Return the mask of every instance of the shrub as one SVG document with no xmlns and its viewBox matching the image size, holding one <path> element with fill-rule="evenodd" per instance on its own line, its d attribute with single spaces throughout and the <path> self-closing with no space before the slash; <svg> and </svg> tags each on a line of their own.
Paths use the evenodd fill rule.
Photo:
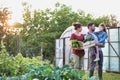
<svg viewBox="0 0 120 80">
<path fill-rule="evenodd" d="M 4 76 L 2 75 L 9 76 L 15 76 L 25 74 L 27 71 L 28 73 L 27 66 L 31 64 L 38 65 L 48 64 L 46 63 L 48 62 L 43 62 L 41 57 L 40 56 L 31 58 L 26 57 L 26 58 L 21 55 L 23 54 L 19 53 L 18 54 L 16 57 L 12 56 L 11 57 L 5 49 L 2 49 L 0 52 L 0 76 Z"/>
</svg>

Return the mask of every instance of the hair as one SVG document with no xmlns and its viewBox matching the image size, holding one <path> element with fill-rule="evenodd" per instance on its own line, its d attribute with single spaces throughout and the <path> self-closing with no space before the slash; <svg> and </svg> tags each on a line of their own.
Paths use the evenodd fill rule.
<svg viewBox="0 0 120 80">
<path fill-rule="evenodd" d="M 98 25 L 101 26 L 105 29 L 102 30 L 107 33 L 106 26 L 104 23 L 102 23 Z"/>
<path fill-rule="evenodd" d="M 82 27 L 82 24 L 78 22 L 75 22 L 71 24 L 73 25 L 75 30 L 77 30 L 77 29 Z"/>
<path fill-rule="evenodd" d="M 93 24 L 94 26 L 94 23 L 89 23 L 87 27 L 88 27 L 89 30 L 89 26 L 90 28 Z"/>
</svg>

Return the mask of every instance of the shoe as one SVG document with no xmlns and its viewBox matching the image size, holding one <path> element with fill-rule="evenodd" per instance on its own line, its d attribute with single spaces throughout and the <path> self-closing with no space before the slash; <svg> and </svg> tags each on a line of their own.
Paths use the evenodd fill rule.
<svg viewBox="0 0 120 80">
<path fill-rule="evenodd" d="M 100 60 L 101 59 L 97 58 L 93 61 L 96 62 Z"/>
</svg>

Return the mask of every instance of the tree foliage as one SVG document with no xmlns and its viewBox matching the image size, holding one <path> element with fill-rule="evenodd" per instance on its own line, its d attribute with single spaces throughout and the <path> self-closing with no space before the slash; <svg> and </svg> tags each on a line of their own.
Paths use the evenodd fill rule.
<svg viewBox="0 0 120 80">
<path fill-rule="evenodd" d="M 10 15 L 11 13 L 7 7 L 6 7 L 2 9 L 0 9 L 0 22 L 2 26 L 7 26 L 8 25 L 7 22 L 10 18 Z"/>
</svg>

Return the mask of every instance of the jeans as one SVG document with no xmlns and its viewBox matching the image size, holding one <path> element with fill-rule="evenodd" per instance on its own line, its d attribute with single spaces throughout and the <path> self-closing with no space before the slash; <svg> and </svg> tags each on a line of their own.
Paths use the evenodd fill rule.
<svg viewBox="0 0 120 80">
<path fill-rule="evenodd" d="M 98 62 L 98 74 L 99 80 L 102 80 L 102 73 L 103 61 L 103 54 L 102 50 L 99 50 L 99 56 L 100 60 Z M 96 57 L 95 55 L 90 55 L 90 75 L 88 76 L 92 77 L 94 73 L 94 69 L 96 65 L 96 61 L 95 63 L 94 60 Z M 90 50 L 90 52 L 91 52 L 91 51 Z"/>
</svg>

